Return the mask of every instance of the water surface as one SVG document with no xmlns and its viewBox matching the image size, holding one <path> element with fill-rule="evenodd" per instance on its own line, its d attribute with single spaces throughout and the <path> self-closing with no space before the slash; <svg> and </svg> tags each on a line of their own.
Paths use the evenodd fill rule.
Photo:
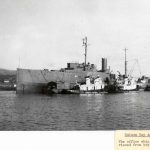
<svg viewBox="0 0 150 150">
<path fill-rule="evenodd" d="M 91 95 L 93 94 L 83 95 L 56 95 L 52 96 L 40 95 L 18 95 L 14 92 L 0 91 L 0 130 L 105 130 L 128 129 L 150 129 L 150 92 L 134 92 L 115 94 L 99 94 Z"/>
</svg>

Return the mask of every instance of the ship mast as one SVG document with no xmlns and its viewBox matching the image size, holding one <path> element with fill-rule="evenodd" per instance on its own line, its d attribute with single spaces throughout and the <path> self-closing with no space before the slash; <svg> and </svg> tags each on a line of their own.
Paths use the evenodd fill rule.
<svg viewBox="0 0 150 150">
<path fill-rule="evenodd" d="M 87 57 L 87 38 L 86 36 L 83 40 L 83 45 L 85 49 L 85 54 L 84 52 L 85 58 L 84 67 L 84 71 L 86 71 L 86 67 Z"/>
<path fill-rule="evenodd" d="M 127 49 L 126 48 L 124 49 L 125 53 L 125 77 L 127 77 L 127 62 L 126 53 Z"/>
</svg>

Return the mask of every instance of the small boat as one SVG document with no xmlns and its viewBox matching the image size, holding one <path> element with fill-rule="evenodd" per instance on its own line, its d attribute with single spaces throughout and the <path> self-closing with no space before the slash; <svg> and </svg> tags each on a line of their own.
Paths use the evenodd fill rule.
<svg viewBox="0 0 150 150">
<path fill-rule="evenodd" d="M 116 79 L 116 81 L 112 84 L 108 85 L 107 88 L 106 87 L 108 93 L 122 93 L 132 91 L 138 91 L 139 89 L 139 88 L 135 79 L 134 78 L 130 78 L 128 77 L 126 78 L 120 79 Z"/>
<path fill-rule="evenodd" d="M 104 90 L 105 84 L 103 80 L 98 75 L 96 78 L 88 77 L 90 76 L 86 77 L 86 81 L 85 84 L 83 84 L 79 85 L 80 94 L 81 93 L 94 93 L 92 94 L 100 93 L 104 93 L 105 91 Z"/>
<path fill-rule="evenodd" d="M 118 87 L 121 92 L 122 91 L 128 91 L 126 92 L 131 91 L 137 91 L 138 89 L 137 83 L 135 79 L 130 77 L 127 77 L 126 79 L 125 77 L 121 84 L 119 81 L 118 84 L 119 82 Z"/>
<path fill-rule="evenodd" d="M 127 75 L 127 65 L 126 54 L 126 50 L 128 49 L 125 49 L 125 75 L 121 75 L 119 71 L 119 74 L 115 81 L 107 86 L 107 89 L 108 93 L 119 93 L 133 91 L 138 91 L 139 89 L 139 85 L 137 83 L 136 79 L 134 79 L 131 75 Z"/>
</svg>

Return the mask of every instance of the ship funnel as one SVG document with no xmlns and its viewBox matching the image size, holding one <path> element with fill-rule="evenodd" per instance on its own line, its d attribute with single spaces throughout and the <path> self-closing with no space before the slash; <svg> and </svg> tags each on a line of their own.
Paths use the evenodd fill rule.
<svg viewBox="0 0 150 150">
<path fill-rule="evenodd" d="M 107 59 L 106 58 L 102 58 L 102 72 L 106 72 L 107 70 Z"/>
</svg>

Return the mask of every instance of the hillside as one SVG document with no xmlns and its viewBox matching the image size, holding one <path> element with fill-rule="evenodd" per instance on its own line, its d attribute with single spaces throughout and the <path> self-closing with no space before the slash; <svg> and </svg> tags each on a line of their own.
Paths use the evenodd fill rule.
<svg viewBox="0 0 150 150">
<path fill-rule="evenodd" d="M 10 70 L 4 69 L 0 69 L 0 83 L 4 82 L 4 80 L 8 80 L 12 83 L 15 83 L 16 81 L 16 70 Z"/>
<path fill-rule="evenodd" d="M 2 69 L 0 67 L 0 75 L 3 75 L 1 76 L 5 75 L 12 76 L 16 75 L 16 70 L 12 70 Z"/>
</svg>

